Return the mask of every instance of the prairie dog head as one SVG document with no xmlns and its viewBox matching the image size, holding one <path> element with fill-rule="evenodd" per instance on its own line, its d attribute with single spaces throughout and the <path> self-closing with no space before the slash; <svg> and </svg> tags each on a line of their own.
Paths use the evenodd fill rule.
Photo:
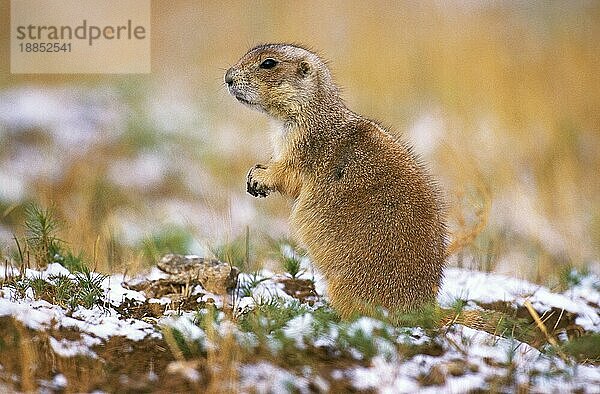
<svg viewBox="0 0 600 394">
<path fill-rule="evenodd" d="M 338 91 L 333 83 L 331 75 L 325 63 L 314 53 L 302 47 L 286 44 L 266 44 L 255 47 L 248 52 L 232 67 L 225 73 L 225 81 L 231 94 L 239 101 L 252 108 L 261 110 L 278 119 L 285 121 L 293 121 L 304 114 L 332 99 L 340 97 Z"/>
</svg>

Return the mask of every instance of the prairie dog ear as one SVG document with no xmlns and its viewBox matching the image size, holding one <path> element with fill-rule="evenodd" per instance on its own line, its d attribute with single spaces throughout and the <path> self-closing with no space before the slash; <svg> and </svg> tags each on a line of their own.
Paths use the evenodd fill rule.
<svg viewBox="0 0 600 394">
<path fill-rule="evenodd" d="M 311 68 L 310 64 L 306 61 L 301 61 L 299 65 L 298 66 L 298 71 L 301 76 L 304 77 L 308 76 L 311 72 Z"/>
</svg>

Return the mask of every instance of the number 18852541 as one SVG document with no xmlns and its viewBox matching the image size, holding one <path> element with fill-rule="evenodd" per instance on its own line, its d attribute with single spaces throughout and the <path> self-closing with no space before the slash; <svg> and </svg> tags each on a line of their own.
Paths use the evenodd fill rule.
<svg viewBox="0 0 600 394">
<path fill-rule="evenodd" d="M 25 52 L 29 53 L 34 52 L 45 52 L 49 53 L 56 52 L 71 52 L 71 43 L 61 43 L 57 42 L 53 43 L 49 42 L 49 43 L 28 42 L 26 43 L 19 43 L 20 52 Z"/>
</svg>

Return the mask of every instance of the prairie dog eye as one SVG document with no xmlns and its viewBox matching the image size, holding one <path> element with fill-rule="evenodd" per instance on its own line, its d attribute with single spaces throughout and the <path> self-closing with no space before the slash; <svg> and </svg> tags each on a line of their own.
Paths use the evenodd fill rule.
<svg viewBox="0 0 600 394">
<path fill-rule="evenodd" d="M 278 63 L 277 61 L 271 58 L 269 58 L 265 60 L 259 65 L 260 68 L 265 69 L 270 69 L 275 67 Z"/>
</svg>

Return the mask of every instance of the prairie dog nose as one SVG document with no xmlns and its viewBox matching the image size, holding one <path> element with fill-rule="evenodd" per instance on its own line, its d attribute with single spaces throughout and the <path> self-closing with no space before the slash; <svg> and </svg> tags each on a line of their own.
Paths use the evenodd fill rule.
<svg viewBox="0 0 600 394">
<path fill-rule="evenodd" d="M 226 73 L 225 76 L 225 83 L 229 86 L 231 86 L 233 83 L 233 69 L 231 68 L 229 68 Z"/>
</svg>

